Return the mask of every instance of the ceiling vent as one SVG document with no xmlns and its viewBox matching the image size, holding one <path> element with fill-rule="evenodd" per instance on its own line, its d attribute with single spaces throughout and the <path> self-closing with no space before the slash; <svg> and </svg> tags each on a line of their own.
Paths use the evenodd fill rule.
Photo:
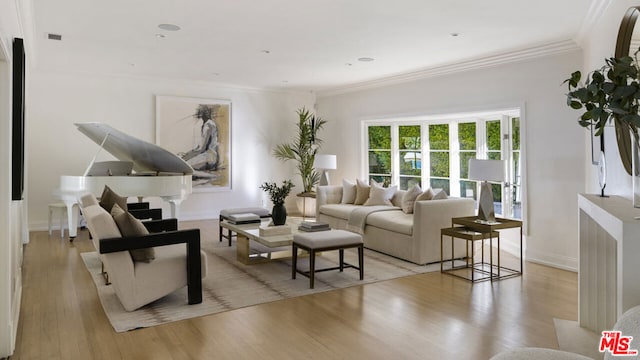
<svg viewBox="0 0 640 360">
<path fill-rule="evenodd" d="M 55 40 L 60 41 L 62 40 L 62 35 L 58 34 L 48 33 L 47 35 L 47 39 L 51 40 Z"/>
</svg>

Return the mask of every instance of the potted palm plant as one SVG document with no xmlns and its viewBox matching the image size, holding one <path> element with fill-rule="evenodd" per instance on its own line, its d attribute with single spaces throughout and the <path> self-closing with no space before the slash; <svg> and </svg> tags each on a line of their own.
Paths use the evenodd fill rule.
<svg viewBox="0 0 640 360">
<path fill-rule="evenodd" d="M 272 220 L 274 225 L 284 225 L 286 222 L 287 213 L 284 204 L 286 198 L 289 194 L 291 190 L 295 185 L 289 180 L 284 180 L 281 186 L 279 186 L 274 182 L 266 182 L 261 185 L 260 188 L 268 193 L 271 201 L 273 203 L 272 214 Z"/>
<path fill-rule="evenodd" d="M 273 151 L 273 155 L 278 159 L 284 161 L 295 160 L 297 163 L 296 167 L 302 181 L 302 192 L 296 195 L 300 198 L 315 198 L 314 186 L 319 182 L 321 174 L 316 171 L 313 166 L 316 154 L 323 141 L 317 137 L 318 131 L 323 128 L 326 121 L 314 115 L 310 111 L 303 107 L 297 111 L 298 117 L 296 138 L 291 142 L 278 145 Z M 305 209 L 300 209 L 301 213 L 305 214 Z"/>
</svg>

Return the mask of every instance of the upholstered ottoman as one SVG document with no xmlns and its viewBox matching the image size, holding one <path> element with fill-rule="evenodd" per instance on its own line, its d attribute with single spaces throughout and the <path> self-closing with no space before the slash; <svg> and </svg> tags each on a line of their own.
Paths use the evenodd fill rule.
<svg viewBox="0 0 640 360">
<path fill-rule="evenodd" d="M 223 229 L 221 225 L 223 220 L 228 220 L 230 215 L 246 213 L 252 213 L 262 218 L 266 218 L 271 217 L 269 210 L 259 207 L 250 207 L 246 208 L 240 208 L 224 209 L 220 211 L 219 220 L 219 241 L 221 242 L 224 238 L 228 239 L 228 245 L 231 246 L 232 236 L 232 231 L 228 229 L 227 235 L 223 235 Z"/>
<path fill-rule="evenodd" d="M 310 278 L 310 288 L 314 289 L 314 278 L 316 272 L 335 270 L 342 272 L 344 268 L 354 268 L 359 270 L 360 280 L 363 280 L 364 269 L 363 266 L 363 243 L 362 236 L 358 234 L 343 230 L 327 230 L 329 231 L 306 232 L 294 234 L 292 245 L 292 279 L 296 279 L 296 273 L 299 273 Z M 339 266 L 315 270 L 315 257 L 317 252 L 330 251 L 332 250 L 339 250 Z M 297 269 L 297 254 L 299 248 L 309 252 L 309 271 L 302 271 Z M 359 267 L 344 262 L 344 249 L 358 247 L 358 253 Z"/>
</svg>

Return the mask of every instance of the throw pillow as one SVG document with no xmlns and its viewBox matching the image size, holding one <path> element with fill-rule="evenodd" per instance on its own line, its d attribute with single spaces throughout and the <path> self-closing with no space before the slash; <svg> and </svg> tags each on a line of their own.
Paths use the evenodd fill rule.
<svg viewBox="0 0 640 360">
<path fill-rule="evenodd" d="M 99 204 L 107 211 L 110 212 L 114 204 L 118 204 L 121 209 L 125 211 L 127 210 L 127 197 L 121 197 L 110 188 L 106 184 L 105 186 L 102 195 L 101 195 Z"/>
<path fill-rule="evenodd" d="M 116 203 L 111 210 L 111 214 L 123 237 L 133 237 L 147 235 L 150 234 L 143 223 L 132 215 L 124 210 Z M 129 250 L 131 256 L 134 261 L 143 262 L 149 262 L 155 259 L 155 252 L 153 248 L 145 248 L 141 249 Z"/>
<path fill-rule="evenodd" d="M 354 203 L 356 205 L 362 205 L 365 203 L 369 196 L 370 190 L 371 187 L 365 182 L 359 179 L 356 179 L 356 197 Z"/>
<path fill-rule="evenodd" d="M 445 190 L 441 190 L 434 194 L 431 200 L 437 200 L 444 199 L 448 199 L 447 192 L 446 194 Z"/>
<path fill-rule="evenodd" d="M 381 186 L 374 182 L 372 186 L 371 186 L 369 198 L 365 201 L 364 206 L 385 205 L 392 206 L 391 200 L 398 186 L 392 186 L 385 188 Z"/>
<path fill-rule="evenodd" d="M 426 190 L 421 194 L 417 197 L 415 201 L 431 200 L 433 198 L 434 194 L 433 190 L 430 188 Z"/>
<path fill-rule="evenodd" d="M 356 198 L 357 189 L 355 183 L 345 179 L 343 179 L 343 192 L 341 202 L 343 204 L 352 204 L 355 202 Z"/>
<path fill-rule="evenodd" d="M 405 193 L 402 199 L 402 205 L 401 207 L 403 212 L 408 214 L 413 213 L 414 204 L 418 196 L 422 194 L 422 190 L 418 184 L 416 184 L 410 189 Z"/>
</svg>

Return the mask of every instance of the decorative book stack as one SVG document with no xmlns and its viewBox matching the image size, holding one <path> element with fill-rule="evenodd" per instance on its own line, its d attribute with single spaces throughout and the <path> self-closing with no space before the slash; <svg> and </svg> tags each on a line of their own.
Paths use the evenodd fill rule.
<svg viewBox="0 0 640 360">
<path fill-rule="evenodd" d="M 304 221 L 299 225 L 298 230 L 308 232 L 323 231 L 330 230 L 330 228 L 328 223 L 316 222 L 308 221 Z"/>
<path fill-rule="evenodd" d="M 262 236 L 269 236 L 286 235 L 291 234 L 291 226 L 287 224 L 283 225 L 279 225 L 265 224 L 266 225 L 261 225 L 259 228 L 259 235 Z"/>
<path fill-rule="evenodd" d="M 260 218 L 258 215 L 251 213 L 239 213 L 237 214 L 233 214 L 228 216 L 228 222 L 232 224 L 247 224 L 260 223 Z"/>
</svg>

